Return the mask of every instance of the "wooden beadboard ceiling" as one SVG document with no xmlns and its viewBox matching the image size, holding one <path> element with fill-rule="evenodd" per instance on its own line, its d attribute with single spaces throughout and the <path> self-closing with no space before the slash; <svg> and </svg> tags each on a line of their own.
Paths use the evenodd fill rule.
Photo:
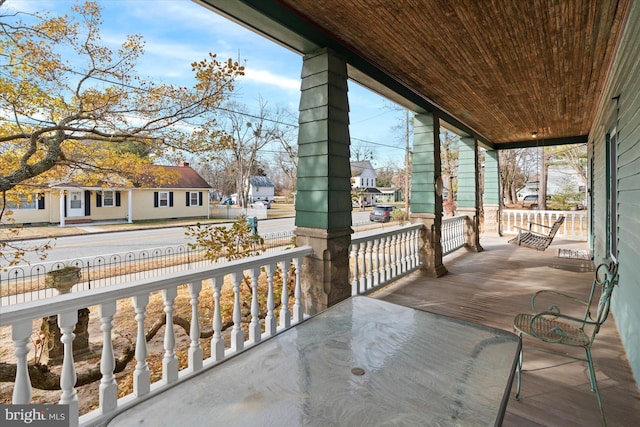
<svg viewBox="0 0 640 427">
<path fill-rule="evenodd" d="M 301 0 L 279 0 L 270 2 L 281 8 L 278 17 L 284 24 L 299 20 L 293 31 L 302 32 L 311 29 L 336 42 L 355 57 L 360 57 L 459 122 L 486 142 L 493 144 L 508 144 L 531 140 L 531 133 L 535 131 L 540 138 L 557 140 L 588 135 L 590 130 L 630 0 Z M 246 1 L 254 7 L 265 9 L 258 1 Z M 270 35 L 282 42 L 281 35 Z"/>
</svg>

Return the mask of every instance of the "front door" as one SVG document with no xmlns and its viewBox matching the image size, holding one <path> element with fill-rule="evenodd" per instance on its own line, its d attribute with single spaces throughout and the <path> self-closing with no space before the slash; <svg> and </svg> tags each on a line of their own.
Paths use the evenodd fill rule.
<svg viewBox="0 0 640 427">
<path fill-rule="evenodd" d="M 84 200 L 83 191 L 69 191 L 68 197 L 67 216 L 70 217 L 79 217 L 84 216 Z"/>
</svg>

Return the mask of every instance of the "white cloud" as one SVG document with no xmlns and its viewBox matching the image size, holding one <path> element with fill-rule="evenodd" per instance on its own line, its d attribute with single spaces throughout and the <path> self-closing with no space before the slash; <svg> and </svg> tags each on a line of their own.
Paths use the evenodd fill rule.
<svg viewBox="0 0 640 427">
<path fill-rule="evenodd" d="M 245 75 L 240 79 L 242 80 L 275 86 L 285 90 L 300 91 L 300 80 L 274 74 L 269 71 L 252 69 L 247 68 L 245 71 Z"/>
</svg>

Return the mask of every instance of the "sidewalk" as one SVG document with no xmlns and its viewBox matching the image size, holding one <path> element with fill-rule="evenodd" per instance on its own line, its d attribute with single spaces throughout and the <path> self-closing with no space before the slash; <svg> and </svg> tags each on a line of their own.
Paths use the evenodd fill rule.
<svg viewBox="0 0 640 427">
<path fill-rule="evenodd" d="M 197 218 L 192 218 L 188 219 L 167 220 L 149 221 L 143 221 L 131 223 L 107 221 L 103 222 L 97 221 L 90 223 L 82 224 L 68 225 L 61 227 L 57 224 L 33 226 L 27 226 L 20 228 L 17 236 L 11 235 L 7 229 L 0 229 L 0 240 L 10 239 L 14 241 L 25 240 L 41 239 L 88 234 L 138 230 L 147 229 L 155 229 L 196 225 L 197 223 L 204 224 L 212 224 L 233 222 L 233 219 L 215 218 L 217 219 Z M 283 218 L 288 215 L 278 215 L 277 218 Z M 288 216 L 294 216 L 293 212 Z"/>
<path fill-rule="evenodd" d="M 91 223 L 79 224 L 71 224 L 61 227 L 57 224 L 26 226 L 20 229 L 17 236 L 10 234 L 7 228 L 0 228 L 0 241 L 9 239 L 13 241 L 41 239 L 97 233 L 102 233 L 124 231 L 130 231 L 146 229 L 155 229 L 196 225 L 197 223 L 204 224 L 211 224 L 232 222 L 234 219 L 222 218 L 190 218 L 186 219 L 145 221 L 138 221 L 130 224 L 123 221 L 96 221 Z M 267 220 L 291 217 L 295 217 L 295 211 L 292 205 L 284 206 L 281 205 L 276 208 L 269 209 Z M 361 231 L 362 229 L 377 228 L 375 224 L 371 224 L 369 228 L 361 225 L 354 225 L 354 231 Z"/>
</svg>

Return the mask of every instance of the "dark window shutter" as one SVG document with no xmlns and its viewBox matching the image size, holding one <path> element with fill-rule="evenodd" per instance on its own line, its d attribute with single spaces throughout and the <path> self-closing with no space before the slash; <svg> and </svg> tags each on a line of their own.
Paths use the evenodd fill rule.
<svg viewBox="0 0 640 427">
<path fill-rule="evenodd" d="M 190 192 L 187 191 L 186 194 L 186 206 L 190 206 Z"/>
<path fill-rule="evenodd" d="M 85 190 L 84 194 L 85 198 L 85 216 L 90 216 L 90 211 L 91 213 L 90 206 L 90 197 L 91 193 L 89 190 Z"/>
<path fill-rule="evenodd" d="M 203 193 L 201 192 L 199 192 L 198 201 L 199 199 L 199 206 L 202 206 L 203 204 Z"/>
<path fill-rule="evenodd" d="M 172 207 L 173 207 L 174 203 L 173 196 L 173 192 L 169 192 L 169 206 Z"/>
<path fill-rule="evenodd" d="M 102 196 L 100 192 L 96 192 L 96 207 L 101 207 L 102 205 Z"/>
<path fill-rule="evenodd" d="M 156 207 L 156 209 L 159 205 L 159 197 L 158 192 L 154 192 L 154 207 Z"/>
<path fill-rule="evenodd" d="M 117 206 L 121 206 L 121 193 L 122 192 L 118 191 L 116 192 L 115 193 L 115 205 Z"/>
<path fill-rule="evenodd" d="M 38 209 L 41 210 L 45 209 L 45 196 L 44 194 L 40 194 L 38 200 Z"/>
<path fill-rule="evenodd" d="M 63 202 L 64 208 L 64 216 L 66 219 L 67 215 L 67 209 L 68 197 L 65 193 L 64 198 L 64 204 Z"/>
</svg>

